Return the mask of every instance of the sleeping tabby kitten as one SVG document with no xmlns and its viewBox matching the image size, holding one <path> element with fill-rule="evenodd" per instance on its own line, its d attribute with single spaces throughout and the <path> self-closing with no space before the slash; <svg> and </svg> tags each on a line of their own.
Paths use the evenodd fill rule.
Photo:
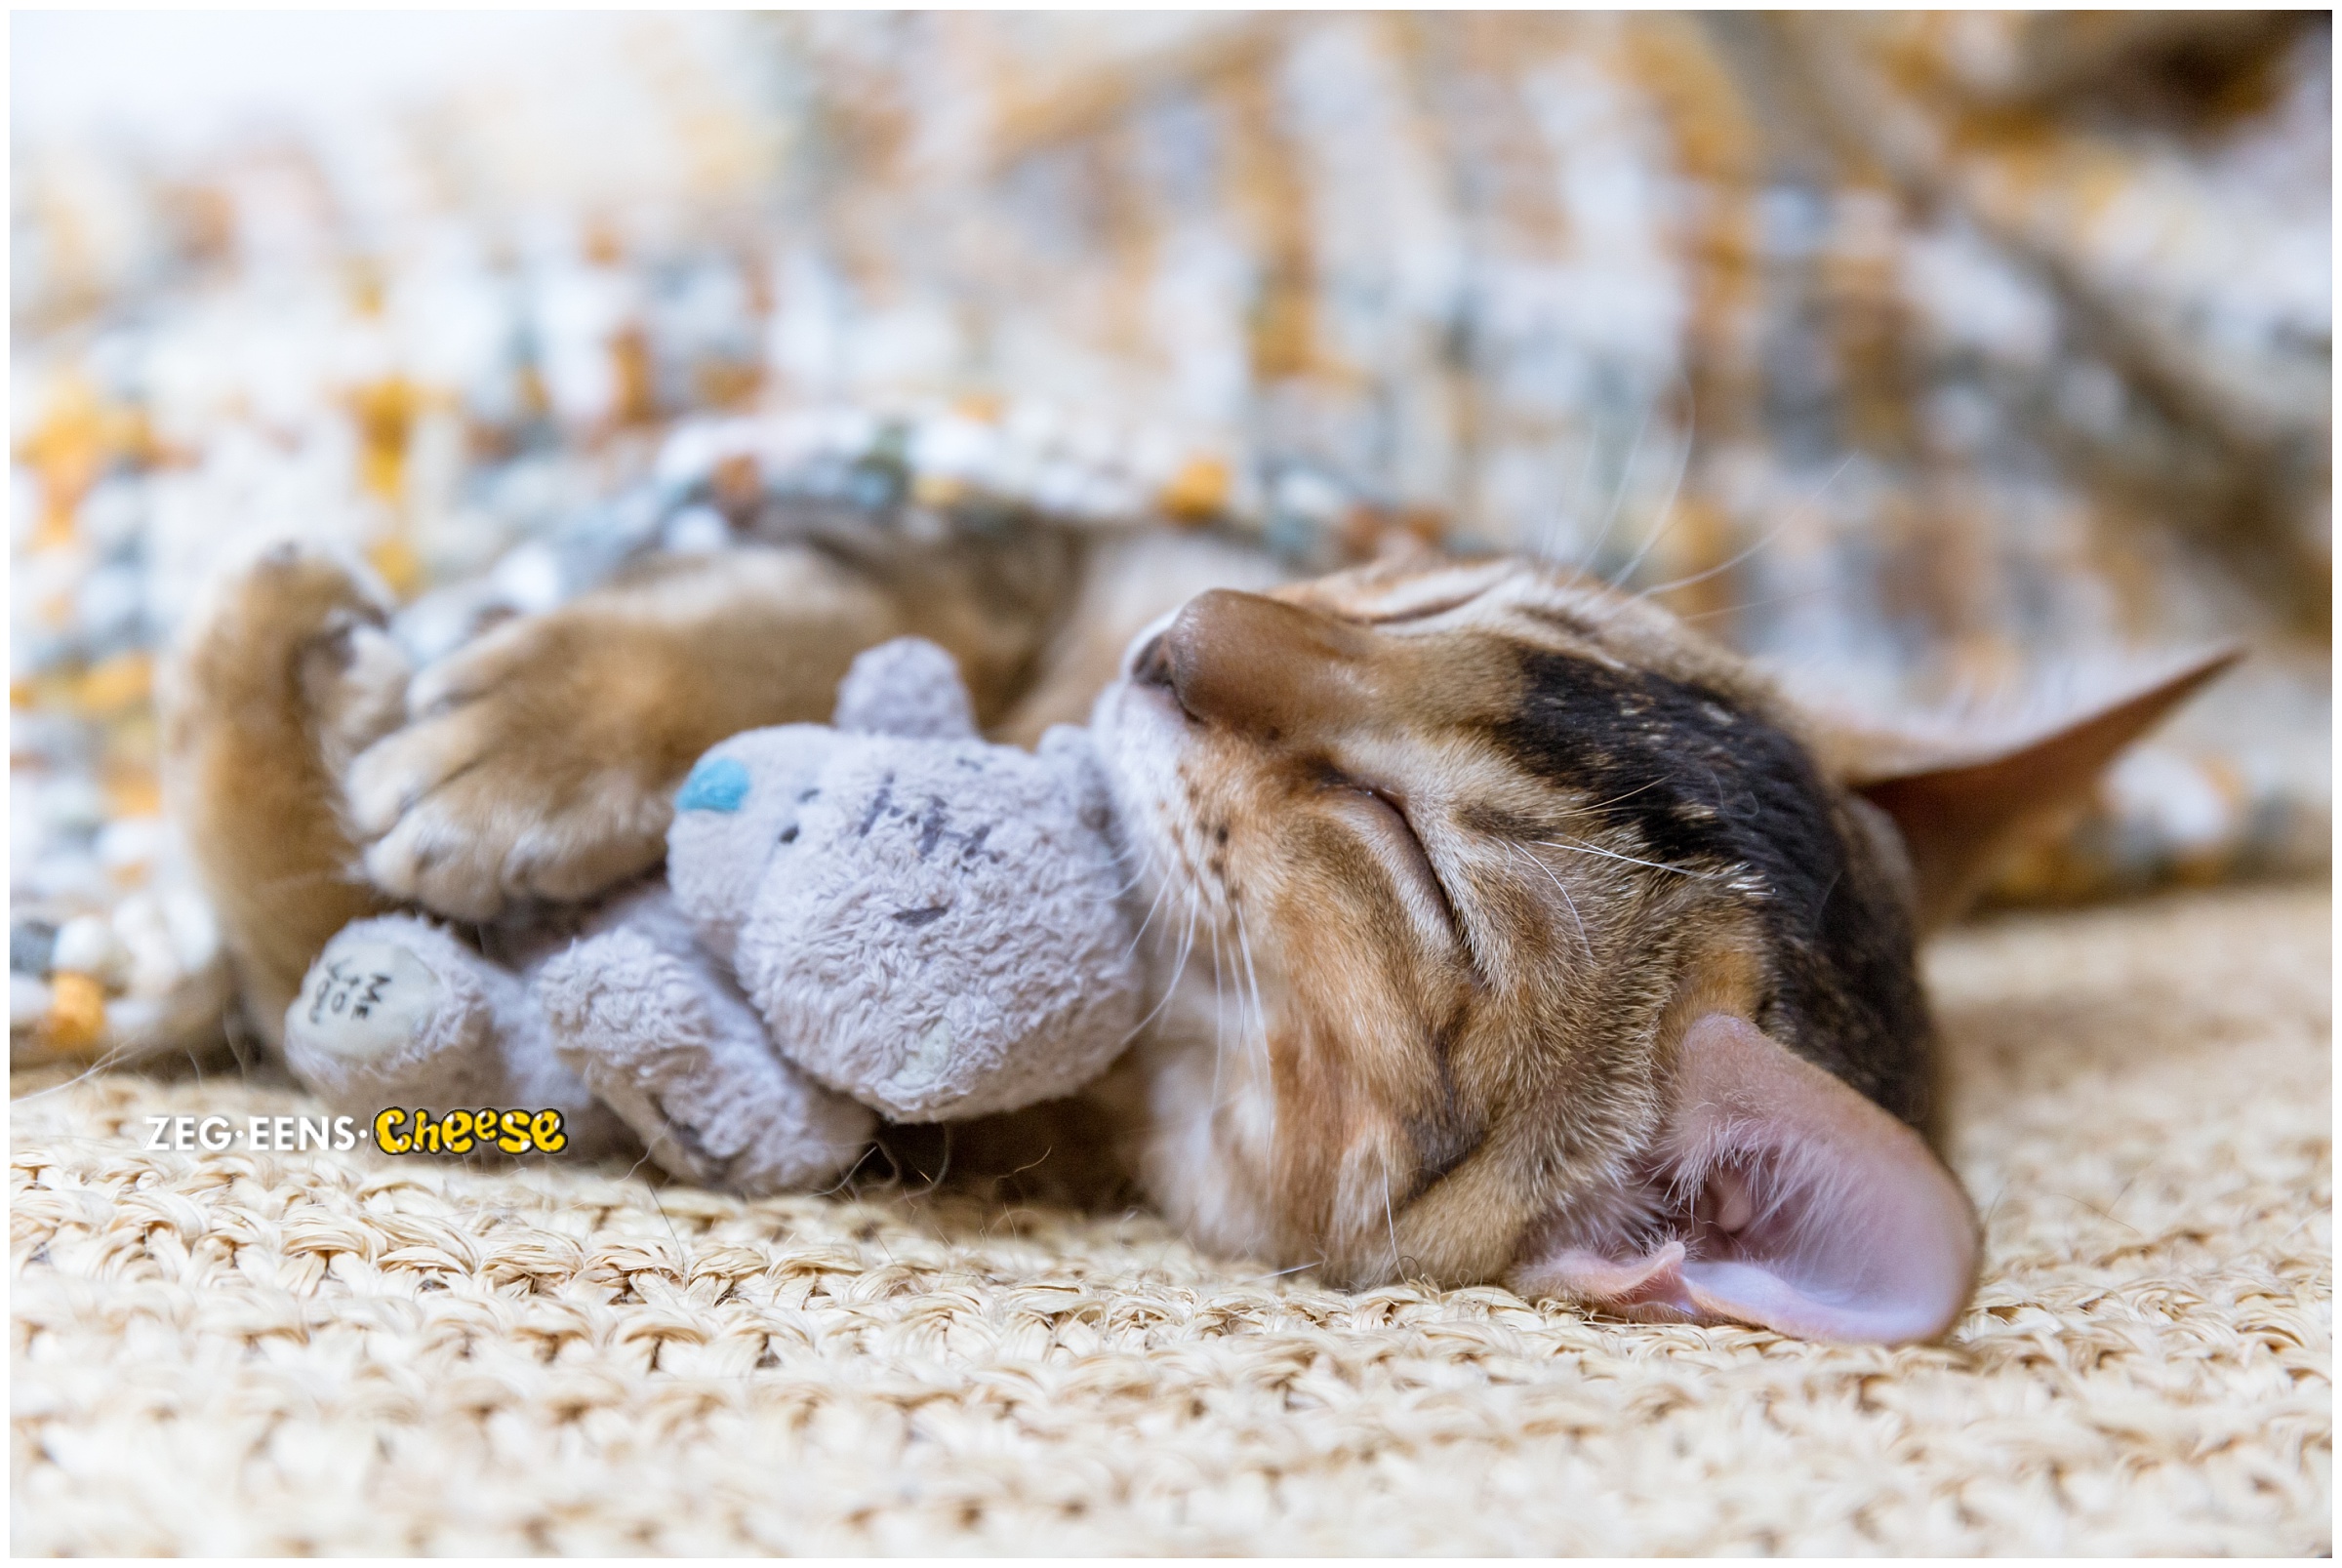
<svg viewBox="0 0 2342 1568">
<path fill-rule="evenodd" d="M 166 689 L 173 800 L 219 905 L 258 1025 L 279 1021 L 312 954 L 347 919 L 405 904 L 471 922 L 592 894 L 657 863 L 675 783 L 702 749 L 740 728 L 826 717 L 837 677 L 858 649 L 913 630 L 954 651 L 995 734 L 1016 739 L 1090 710 L 1131 828 L 1158 1001 L 1141 1039 L 1074 1115 L 1062 1108 L 968 1130 L 968 1144 L 1036 1159 L 1074 1128 L 1206 1247 L 1319 1268 L 1336 1281 L 1500 1281 L 1638 1316 L 1740 1320 L 1820 1338 L 1900 1341 L 1942 1333 L 1965 1302 L 1977 1257 L 1973 1212 L 1927 1142 L 1931 1031 L 1914 944 L 1958 907 L 2013 839 L 2074 801 L 2113 753 L 2227 663 L 2208 659 L 2084 718 L 1992 745 L 1826 722 L 1656 606 L 1533 562 L 1411 559 L 1282 585 L 1265 559 L 1194 535 L 1097 543 L 1036 532 L 844 553 L 803 543 L 658 562 L 547 615 L 506 623 L 411 679 L 375 596 L 326 558 L 284 548 L 224 584 Z"/>
<path fill-rule="evenodd" d="M 1127 1071 L 1143 1081 L 1144 1175 L 1157 1200 L 1213 1245 L 1321 1265 L 1340 1279 L 1502 1279 L 1643 1315 L 1735 1317 L 1815 1337 L 1900 1340 L 1940 1333 L 1965 1300 L 1974 1264 L 1974 1219 L 1928 1146 L 1930 1024 L 1914 964 L 1917 937 L 1955 910 L 2011 833 L 2069 799 L 2112 753 L 2226 661 L 2202 663 L 2089 719 L 1999 750 L 1904 755 L 1892 771 L 1865 769 L 1859 736 L 1821 734 L 1743 663 L 1648 603 L 1518 562 L 1376 568 L 1261 595 L 1205 593 L 1142 641 L 1095 720 L 1151 872 L 1159 942 L 1176 945 L 1169 1002 Z"/>
</svg>

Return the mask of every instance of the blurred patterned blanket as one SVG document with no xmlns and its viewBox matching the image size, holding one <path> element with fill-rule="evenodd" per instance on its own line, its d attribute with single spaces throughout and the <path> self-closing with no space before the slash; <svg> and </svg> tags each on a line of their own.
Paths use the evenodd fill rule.
<svg viewBox="0 0 2342 1568">
<path fill-rule="evenodd" d="M 200 1048 L 235 1026 L 209 912 L 178 864 L 154 778 L 153 658 L 208 574 L 260 540 L 295 532 L 361 550 L 407 602 L 398 629 L 426 656 L 499 610 L 546 608 L 642 550 L 709 548 L 782 506 L 915 527 L 1194 527 L 1240 531 L 1302 567 L 1337 566 L 1408 539 L 1540 552 L 1651 592 L 1706 629 L 1877 706 L 1977 699 L 2136 651 L 2241 637 L 2254 659 L 2110 778 L 2094 815 L 2004 879 L 2002 898 L 2051 898 L 2322 864 L 2329 853 L 2330 25 L 2324 17 L 2189 14 L 1752 17 L 1507 15 L 809 15 L 647 20 L 596 68 L 464 83 L 392 115 L 192 148 L 16 141 L 13 234 L 11 1025 L 17 1060 Z"/>
</svg>

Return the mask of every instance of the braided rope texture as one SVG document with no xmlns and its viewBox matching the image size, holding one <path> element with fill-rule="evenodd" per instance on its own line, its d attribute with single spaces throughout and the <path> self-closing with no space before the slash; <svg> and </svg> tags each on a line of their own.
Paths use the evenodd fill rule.
<svg viewBox="0 0 2342 1568">
<path fill-rule="evenodd" d="M 2120 909 L 2005 918 L 1948 938 L 1930 964 L 1951 1051 L 1955 1160 L 1989 1219 L 1985 1283 L 1946 1345 L 1894 1350 L 1810 1346 L 1757 1331 L 1624 1325 L 1493 1289 L 1337 1291 L 1191 1251 L 1150 1218 L 1008 1208 L 949 1190 L 743 1202 L 605 1168 L 478 1169 L 333 1154 L 143 1153 L 144 1114 L 298 1112 L 301 1097 L 262 1083 L 112 1074 L 62 1085 L 16 1076 L 13 1126 L 12 1542 L 18 1553 L 390 1551 L 1871 1552 L 2306 1553 L 2331 1550 L 2329 902 L 2322 888 L 2198 893 Z"/>
</svg>

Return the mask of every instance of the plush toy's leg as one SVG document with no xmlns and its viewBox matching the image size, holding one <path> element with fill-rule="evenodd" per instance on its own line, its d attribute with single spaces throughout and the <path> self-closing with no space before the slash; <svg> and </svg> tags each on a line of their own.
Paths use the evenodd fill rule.
<svg viewBox="0 0 2342 1568">
<path fill-rule="evenodd" d="M 368 1120 L 383 1108 L 562 1110 L 569 1153 L 588 1156 L 627 1146 L 626 1129 L 555 1056 L 544 1015 L 524 983 L 425 919 L 396 915 L 355 922 L 339 933 L 317 958 L 285 1019 L 284 1053 L 293 1071 L 339 1111 Z"/>
<path fill-rule="evenodd" d="M 812 1083 L 772 1049 L 762 1023 L 736 989 L 695 953 L 653 938 L 683 933 L 649 921 L 606 932 L 552 957 L 539 970 L 535 987 L 561 1056 L 641 1137 L 660 1166 L 685 1179 L 753 1194 L 809 1188 L 834 1181 L 867 1148 L 876 1126 L 871 1111 Z"/>
</svg>

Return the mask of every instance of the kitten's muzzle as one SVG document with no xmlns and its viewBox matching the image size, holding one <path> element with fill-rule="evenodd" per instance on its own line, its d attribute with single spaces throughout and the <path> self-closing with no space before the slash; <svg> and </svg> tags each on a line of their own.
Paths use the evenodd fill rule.
<svg viewBox="0 0 2342 1568">
<path fill-rule="evenodd" d="M 1141 650 L 1131 668 L 1133 681 L 1166 687 L 1191 718 L 1277 743 L 1340 724 L 1361 699 L 1364 667 L 1373 648 L 1373 633 L 1323 614 L 1258 595 L 1231 590 L 1211 590 L 1188 602 L 1165 630 Z"/>
</svg>

